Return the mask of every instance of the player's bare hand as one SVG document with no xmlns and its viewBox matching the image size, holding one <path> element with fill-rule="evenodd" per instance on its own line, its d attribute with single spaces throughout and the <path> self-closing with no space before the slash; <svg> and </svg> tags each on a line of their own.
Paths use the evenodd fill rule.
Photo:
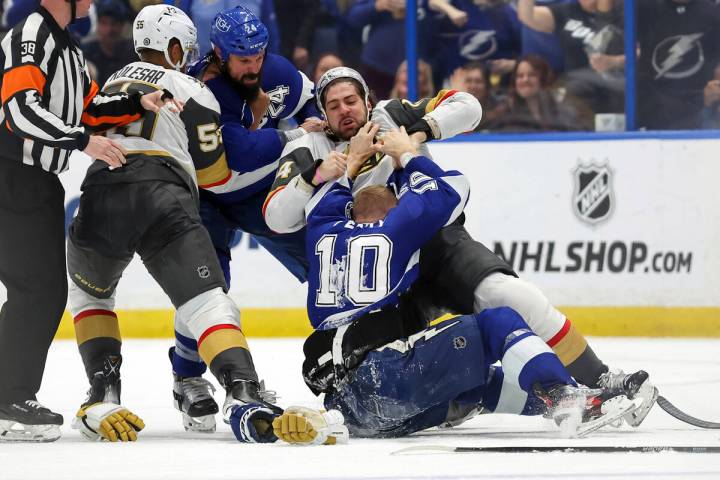
<svg viewBox="0 0 720 480">
<path fill-rule="evenodd" d="M 385 154 L 391 156 L 394 161 L 395 169 L 401 168 L 400 161 L 400 157 L 407 152 L 417 156 L 417 150 L 413 142 L 408 135 L 404 127 L 400 127 L 400 129 L 392 129 L 384 134 L 380 139 L 382 143 L 381 151 Z"/>
<path fill-rule="evenodd" d="M 357 174 L 360 168 L 369 157 L 374 155 L 380 151 L 381 144 L 376 142 L 375 138 L 381 125 L 370 122 L 366 122 L 350 140 L 350 145 L 347 162 L 347 173 L 350 178 L 354 178 Z"/>
<path fill-rule="evenodd" d="M 315 117 L 310 117 L 303 122 L 300 126 L 302 128 L 308 133 L 313 132 L 323 132 L 327 124 L 324 120 L 319 119 Z"/>
<path fill-rule="evenodd" d="M 96 135 L 92 135 L 88 144 L 83 152 L 90 156 L 91 158 L 105 162 L 113 168 L 117 168 L 126 163 L 126 158 L 127 152 L 121 144 L 113 140 L 103 136 Z"/>
<path fill-rule="evenodd" d="M 315 178 L 318 180 L 313 180 L 313 184 L 316 186 L 324 182 L 334 180 L 344 175 L 347 167 L 347 155 L 333 150 L 323 161 L 318 168 Z"/>
<path fill-rule="evenodd" d="M 184 102 L 177 100 L 168 92 L 164 90 L 156 90 L 158 91 L 143 95 L 140 100 L 143 107 L 147 110 L 153 112 L 158 113 L 163 106 L 168 105 L 171 111 L 175 113 L 178 113 L 182 111 L 184 106 Z"/>
</svg>

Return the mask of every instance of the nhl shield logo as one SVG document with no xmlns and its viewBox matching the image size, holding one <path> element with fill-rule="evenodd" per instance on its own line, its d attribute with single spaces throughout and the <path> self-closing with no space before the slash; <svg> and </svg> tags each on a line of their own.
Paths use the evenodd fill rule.
<svg viewBox="0 0 720 480">
<path fill-rule="evenodd" d="M 573 210 L 581 221 L 591 224 L 596 224 L 608 219 L 612 211 L 614 201 L 612 191 L 612 173 L 608 165 L 592 165 L 579 165 L 574 171 L 574 179 L 575 185 L 573 199 Z"/>
</svg>

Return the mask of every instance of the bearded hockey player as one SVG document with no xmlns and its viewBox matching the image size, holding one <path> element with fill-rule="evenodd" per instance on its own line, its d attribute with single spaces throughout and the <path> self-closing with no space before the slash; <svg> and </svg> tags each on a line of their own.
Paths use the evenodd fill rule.
<svg viewBox="0 0 720 480">
<path fill-rule="evenodd" d="M 367 85 L 359 73 L 347 67 L 338 67 L 325 73 L 318 83 L 316 90 L 318 105 L 327 118 L 329 134 L 312 133 L 286 145 L 273 188 L 265 203 L 264 214 L 269 227 L 278 232 L 292 232 L 304 227 L 306 209 L 313 204 L 318 186 L 343 174 L 330 178 L 318 173 L 324 163 L 339 163 L 346 166 L 355 192 L 369 185 L 390 185 L 399 192 L 391 158 L 374 149 L 375 135 L 403 125 L 423 156 L 431 156 L 424 142 L 436 139 L 445 139 L 474 128 L 481 119 L 481 107 L 473 97 L 463 92 L 441 91 L 437 96 L 412 103 L 405 100 L 380 101 L 373 109 Z M 484 309 L 508 306 L 517 312 L 533 331 L 553 349 L 571 374 L 578 382 L 593 388 L 602 388 L 608 398 L 621 393 L 632 399 L 637 395 L 644 399 L 642 406 L 627 416 L 626 420 L 635 427 L 642 422 L 657 397 L 657 390 L 649 382 L 647 372 L 640 371 L 627 375 L 619 371 L 613 372 L 597 357 L 582 335 L 561 312 L 557 310 L 537 287 L 517 277 L 511 267 L 480 243 L 472 239 L 463 226 L 464 216 L 460 215 L 455 222 L 442 228 L 421 250 L 418 289 L 427 292 L 420 295 L 426 304 L 459 314 L 481 313 Z"/>
<path fill-rule="evenodd" d="M 240 442 L 274 442 L 271 420 L 282 411 L 263 392 L 239 320 L 239 310 L 227 295 L 225 280 L 207 232 L 201 222 L 198 210 L 198 189 L 227 177 L 228 169 L 219 128 L 219 105 L 208 88 L 182 71 L 197 52 L 196 30 L 189 17 L 175 7 L 163 5 L 145 6 L 133 23 L 134 45 L 141 60 L 119 70 L 106 83 L 104 91 L 163 91 L 185 107 L 178 113 L 165 108 L 147 113 L 139 120 L 109 134 L 127 150 L 127 165 L 112 170 L 97 162 L 90 166 L 84 181 L 78 214 L 70 228 L 68 247 L 68 270 L 72 281 L 69 298 L 79 349 L 90 384 L 89 396 L 79 409 L 74 424 L 88 440 L 134 441 L 145 422 L 121 404 L 121 335 L 114 307 L 115 289 L 124 270 L 137 252 L 154 279 L 159 283 L 177 310 L 175 329 L 189 340 L 227 393 L 222 415 Z M 193 397 L 198 381 L 175 376 L 175 405 L 183 412 L 186 423 L 200 422 L 209 430 L 215 428 L 213 415 L 196 420 Z"/>
</svg>

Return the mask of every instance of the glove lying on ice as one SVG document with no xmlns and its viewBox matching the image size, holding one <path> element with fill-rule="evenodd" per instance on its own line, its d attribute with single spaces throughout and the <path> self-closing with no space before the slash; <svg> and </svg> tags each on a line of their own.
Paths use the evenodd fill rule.
<svg viewBox="0 0 720 480">
<path fill-rule="evenodd" d="M 278 438 L 288 443 L 304 445 L 310 445 L 348 443 L 348 428 L 343 424 L 344 419 L 340 411 L 334 410 L 322 412 L 302 407 L 289 407 L 284 413 L 273 421 L 273 429 Z"/>
<path fill-rule="evenodd" d="M 252 403 L 246 404 L 237 404 L 232 406 L 226 422 L 230 424 L 233 432 L 238 440 L 245 443 L 271 443 L 277 441 L 277 438 L 273 432 L 273 419 L 277 417 L 277 413 L 273 412 L 268 406 Z"/>
<path fill-rule="evenodd" d="M 106 440 L 113 442 L 119 441 L 124 442 L 137 440 L 137 432 L 145 427 L 143 420 L 122 406 L 114 403 L 102 402 L 84 406 L 79 410 L 73 423 L 73 428 L 78 429 L 83 436 L 91 441 Z"/>
</svg>

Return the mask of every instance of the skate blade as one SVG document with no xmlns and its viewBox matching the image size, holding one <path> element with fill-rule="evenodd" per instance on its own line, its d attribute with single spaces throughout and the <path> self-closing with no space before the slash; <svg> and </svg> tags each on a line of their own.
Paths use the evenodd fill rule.
<svg viewBox="0 0 720 480">
<path fill-rule="evenodd" d="M 61 430 L 59 425 L 25 425 L 12 421 L 4 420 L 0 420 L 0 442 L 21 442 L 48 443 L 58 440 L 61 436 Z"/>
<path fill-rule="evenodd" d="M 602 404 L 603 414 L 601 417 L 579 425 L 574 437 L 581 438 L 605 426 L 613 423 L 640 407 L 643 401 L 638 398 L 630 400 L 623 395 L 609 399 Z"/>
<path fill-rule="evenodd" d="M 634 410 L 623 417 L 626 422 L 633 427 L 638 427 L 644 420 L 656 402 L 658 395 L 658 389 L 649 384 L 646 380 L 635 395 L 633 399 L 638 399 L 642 402 L 639 407 Z"/>
<path fill-rule="evenodd" d="M 216 421 L 214 415 L 209 415 L 198 417 L 191 417 L 184 413 L 183 414 L 183 424 L 186 431 L 204 433 L 214 433 L 216 430 Z"/>
</svg>

